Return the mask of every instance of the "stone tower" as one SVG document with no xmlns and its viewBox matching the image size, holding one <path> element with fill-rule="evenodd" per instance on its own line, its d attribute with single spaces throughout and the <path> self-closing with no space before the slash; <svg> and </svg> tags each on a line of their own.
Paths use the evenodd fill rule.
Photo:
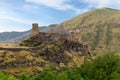
<svg viewBox="0 0 120 80">
<path fill-rule="evenodd" d="M 39 28 L 37 23 L 33 23 L 32 26 L 32 36 L 35 36 L 39 34 Z"/>
</svg>

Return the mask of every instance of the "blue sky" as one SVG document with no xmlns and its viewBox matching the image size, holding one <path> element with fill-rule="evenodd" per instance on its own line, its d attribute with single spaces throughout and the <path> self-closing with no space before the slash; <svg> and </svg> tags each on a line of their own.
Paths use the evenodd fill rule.
<svg viewBox="0 0 120 80">
<path fill-rule="evenodd" d="M 52 24 L 57 24 L 69 19 L 70 19 L 85 12 L 89 11 L 96 8 L 107 7 L 116 9 L 120 9 L 120 1 L 118 0 L 0 0 L 0 32 L 9 31 L 23 31 L 31 29 L 31 24 L 35 22 L 40 24 L 38 25 L 41 26 Z"/>
</svg>

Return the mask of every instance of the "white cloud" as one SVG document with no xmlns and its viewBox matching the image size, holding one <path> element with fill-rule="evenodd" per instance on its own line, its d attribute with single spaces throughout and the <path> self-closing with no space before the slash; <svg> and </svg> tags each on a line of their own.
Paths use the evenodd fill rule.
<svg viewBox="0 0 120 80">
<path fill-rule="evenodd" d="M 100 1 L 96 0 L 80 0 L 80 2 L 87 3 L 89 7 L 87 8 L 96 8 L 105 7 L 109 7 L 113 8 L 120 9 L 120 1 L 118 0 L 98 0 Z"/>
<path fill-rule="evenodd" d="M 100 1 L 96 0 L 83 0 L 83 2 L 88 3 L 93 7 L 93 6 L 97 8 L 101 7 L 105 7 L 109 5 L 110 3 L 110 1 L 108 0 L 98 0 Z"/>
<path fill-rule="evenodd" d="M 90 10 L 86 9 L 76 9 L 78 8 L 74 9 L 75 10 L 75 14 L 78 15 L 86 12 Z"/>
<path fill-rule="evenodd" d="M 81 4 L 84 3 L 88 5 L 84 6 L 85 7 L 81 9 L 79 8 L 76 7 L 78 6 L 74 6 L 71 4 L 66 3 L 72 1 L 70 0 L 26 0 L 26 2 L 30 2 L 42 5 L 46 6 L 59 10 L 71 10 L 75 11 L 76 14 L 80 14 L 88 11 L 92 8 L 96 8 L 107 7 L 113 8 L 120 9 L 120 1 L 118 0 L 79 0 Z M 76 0 L 75 2 L 77 2 Z"/>
<path fill-rule="evenodd" d="M 50 7 L 55 9 L 62 10 L 71 9 L 73 7 L 70 5 L 65 3 L 71 1 L 69 0 L 26 0 L 26 2 L 31 2 L 39 4 Z"/>
<path fill-rule="evenodd" d="M 75 14 L 79 14 L 87 11 L 86 9 L 82 10 L 84 9 L 80 9 L 70 4 L 68 4 L 66 3 L 72 1 L 70 0 L 26 0 L 26 2 L 30 2 L 42 5 L 52 8 L 58 10 L 71 10 L 75 12 Z"/>
</svg>

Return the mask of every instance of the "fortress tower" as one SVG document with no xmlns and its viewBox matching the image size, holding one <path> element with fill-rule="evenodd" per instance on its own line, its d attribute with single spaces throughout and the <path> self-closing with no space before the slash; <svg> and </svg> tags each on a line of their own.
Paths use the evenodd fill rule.
<svg viewBox="0 0 120 80">
<path fill-rule="evenodd" d="M 35 36 L 39 34 L 39 28 L 37 23 L 33 23 L 32 26 L 32 36 Z"/>
</svg>

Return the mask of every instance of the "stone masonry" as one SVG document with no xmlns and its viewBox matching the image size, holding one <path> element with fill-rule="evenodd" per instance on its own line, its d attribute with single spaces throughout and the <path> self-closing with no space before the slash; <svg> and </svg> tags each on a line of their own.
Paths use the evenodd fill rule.
<svg viewBox="0 0 120 80">
<path fill-rule="evenodd" d="M 35 36 L 39 34 L 39 28 L 37 23 L 33 23 L 32 26 L 32 36 Z"/>
</svg>

